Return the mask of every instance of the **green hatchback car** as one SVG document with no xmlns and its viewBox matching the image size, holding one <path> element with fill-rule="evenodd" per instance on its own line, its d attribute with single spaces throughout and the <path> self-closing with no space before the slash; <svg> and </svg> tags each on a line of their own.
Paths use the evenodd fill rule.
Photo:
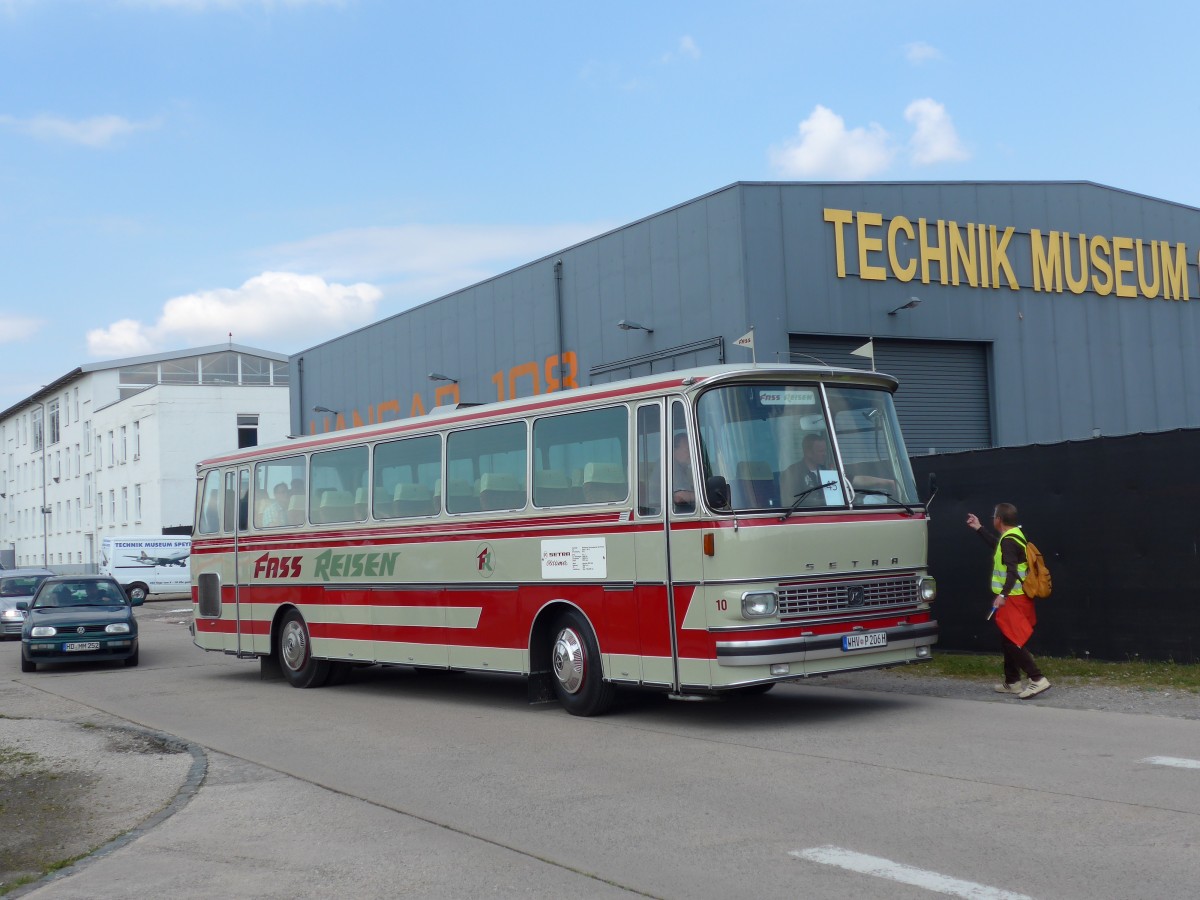
<svg viewBox="0 0 1200 900">
<path fill-rule="evenodd" d="M 138 662 L 138 626 L 131 607 L 142 604 L 141 600 L 130 600 L 115 580 L 106 576 L 54 576 L 43 581 L 30 602 L 21 635 L 21 671 L 34 672 L 39 664 L 94 661 L 123 661 L 126 666 L 136 666 Z"/>
</svg>

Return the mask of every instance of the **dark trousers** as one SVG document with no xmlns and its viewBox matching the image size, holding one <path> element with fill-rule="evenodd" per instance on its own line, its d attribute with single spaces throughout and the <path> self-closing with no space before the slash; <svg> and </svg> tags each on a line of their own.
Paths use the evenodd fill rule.
<svg viewBox="0 0 1200 900">
<path fill-rule="evenodd" d="M 1006 684 L 1014 684 L 1020 680 L 1020 672 L 1024 671 L 1031 680 L 1037 680 L 1043 677 L 1041 670 L 1028 649 L 1018 646 L 1001 633 L 1001 643 L 1004 661 L 1004 679 Z"/>
</svg>

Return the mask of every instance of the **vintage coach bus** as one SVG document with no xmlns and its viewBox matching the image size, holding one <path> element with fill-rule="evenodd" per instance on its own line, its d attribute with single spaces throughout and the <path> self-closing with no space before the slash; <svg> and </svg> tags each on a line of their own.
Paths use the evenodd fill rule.
<svg viewBox="0 0 1200 900">
<path fill-rule="evenodd" d="M 192 562 L 195 643 L 202 648 L 262 660 L 299 688 L 338 682 L 355 666 L 377 664 L 524 674 L 533 698 L 557 698 L 570 713 L 589 716 L 606 710 L 618 686 L 652 687 L 677 697 L 765 691 L 781 680 L 927 659 L 938 632 L 929 607 L 937 589 L 926 571 L 927 525 L 894 411 L 895 380 L 883 374 L 807 366 L 707 367 L 488 405 L 436 410 L 428 416 L 305 437 L 207 460 L 199 465 Z"/>
</svg>

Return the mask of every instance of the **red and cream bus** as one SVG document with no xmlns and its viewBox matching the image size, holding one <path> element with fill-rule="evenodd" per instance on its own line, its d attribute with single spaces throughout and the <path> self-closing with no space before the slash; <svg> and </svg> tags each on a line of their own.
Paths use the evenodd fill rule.
<svg viewBox="0 0 1200 900">
<path fill-rule="evenodd" d="M 427 416 L 305 437 L 210 459 L 199 465 L 192 561 L 195 643 L 203 649 L 263 660 L 300 688 L 341 681 L 354 666 L 375 664 L 523 674 L 535 699 L 557 698 L 571 714 L 592 715 L 607 709 L 618 686 L 656 687 L 677 697 L 763 691 L 782 680 L 928 659 L 938 631 L 929 606 L 937 589 L 926 571 L 927 527 L 893 406 L 894 378 L 880 374 L 803 365 L 695 369 L 487 405 L 439 409 Z"/>
</svg>

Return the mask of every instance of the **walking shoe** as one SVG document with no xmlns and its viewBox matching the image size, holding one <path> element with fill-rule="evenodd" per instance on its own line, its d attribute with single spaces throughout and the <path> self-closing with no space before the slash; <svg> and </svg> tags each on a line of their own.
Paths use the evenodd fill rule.
<svg viewBox="0 0 1200 900">
<path fill-rule="evenodd" d="M 1032 682 L 1019 694 L 1019 699 L 1029 699 L 1047 690 L 1051 687 L 1051 683 L 1044 677 Z"/>
<path fill-rule="evenodd" d="M 998 693 L 1021 695 L 1025 688 L 1024 684 L 1020 681 L 1013 683 L 998 683 L 994 685 L 994 691 Z"/>
</svg>

